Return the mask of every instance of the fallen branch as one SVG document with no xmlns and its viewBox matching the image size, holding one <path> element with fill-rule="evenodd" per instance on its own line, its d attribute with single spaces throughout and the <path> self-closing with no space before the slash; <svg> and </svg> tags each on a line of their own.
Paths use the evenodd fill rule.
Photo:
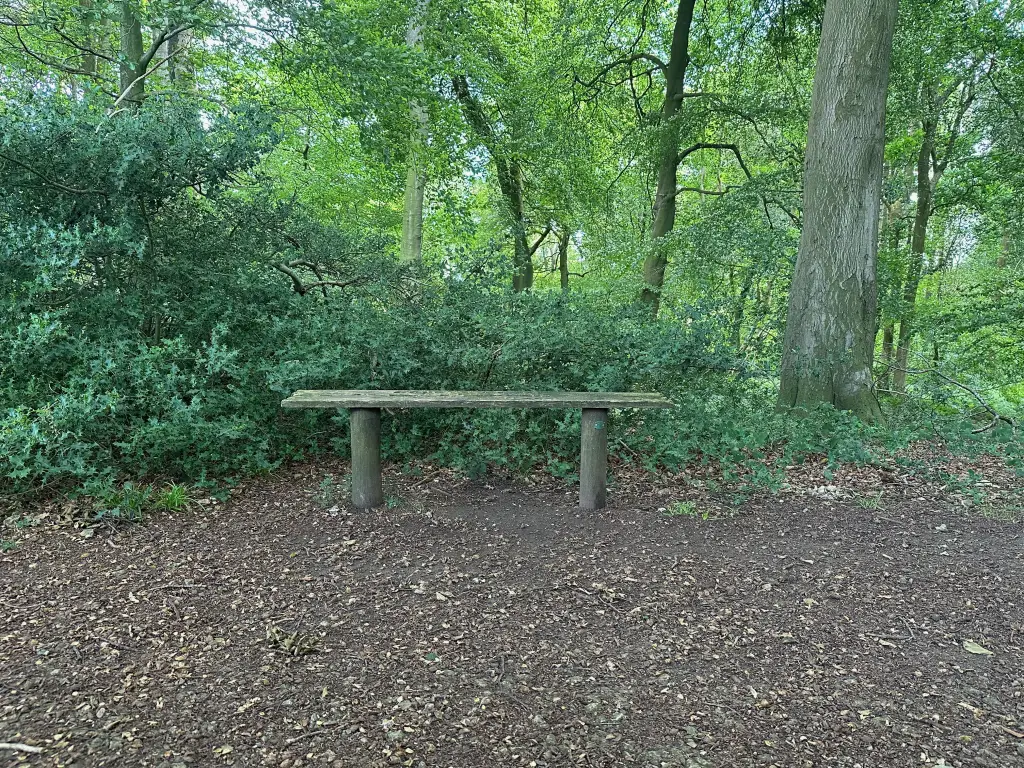
<svg viewBox="0 0 1024 768">
<path fill-rule="evenodd" d="M 29 753 L 43 753 L 43 748 L 20 743 L 10 743 L 2 742 L 0 745 L 0 750 L 5 750 Z"/>
</svg>

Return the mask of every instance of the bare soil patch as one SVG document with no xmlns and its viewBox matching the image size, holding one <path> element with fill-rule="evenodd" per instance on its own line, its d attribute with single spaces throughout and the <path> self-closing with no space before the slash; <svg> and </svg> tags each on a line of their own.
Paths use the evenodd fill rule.
<svg viewBox="0 0 1024 768">
<path fill-rule="evenodd" d="M 733 511 L 704 499 L 678 506 L 687 489 L 623 482 L 609 509 L 586 515 L 575 508 L 575 493 L 552 481 L 458 480 L 443 472 L 421 479 L 391 476 L 395 506 L 366 514 L 321 494 L 322 464 L 251 482 L 222 504 L 90 536 L 66 527 L 30 529 L 17 550 L 0 554 L 0 743 L 0 765 L 73 766 L 608 766 L 673 767 L 778 766 L 1024 766 L 1024 527 L 1011 519 L 995 519 L 905 485 L 876 504 L 831 486 L 750 501 Z"/>
</svg>

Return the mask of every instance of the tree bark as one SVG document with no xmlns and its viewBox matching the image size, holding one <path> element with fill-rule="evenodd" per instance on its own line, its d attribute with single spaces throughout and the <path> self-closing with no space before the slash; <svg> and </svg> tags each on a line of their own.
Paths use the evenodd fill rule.
<svg viewBox="0 0 1024 768">
<path fill-rule="evenodd" d="M 804 224 L 791 288 L 780 373 L 779 408 L 804 410 L 825 403 L 853 412 L 869 423 L 882 418 L 871 384 L 876 326 L 877 292 L 876 271 L 884 144 L 884 120 L 897 0 L 826 0 L 812 96 L 804 184 Z"/>
<path fill-rule="evenodd" d="M 651 250 L 644 260 L 643 269 L 644 287 L 640 299 L 651 306 L 654 316 L 658 312 L 667 264 L 667 254 L 660 240 L 673 229 L 676 215 L 676 190 L 679 159 L 679 132 L 676 118 L 683 98 L 686 70 L 689 63 L 688 44 L 696 0 L 680 0 L 675 21 L 669 60 L 665 74 L 665 96 L 661 112 L 661 130 L 656 190 L 650 228 Z"/>
<path fill-rule="evenodd" d="M 143 44 L 141 24 L 138 18 L 134 7 L 129 0 L 122 0 L 121 7 L 120 40 L 120 51 L 122 59 L 119 71 L 119 82 L 122 100 L 129 108 L 136 109 L 141 105 L 145 95 L 145 79 L 139 79 L 143 73 L 140 65 L 143 54 Z"/>
<path fill-rule="evenodd" d="M 409 144 L 409 157 L 405 191 L 400 259 L 404 262 L 418 264 L 422 261 L 423 213 L 426 178 L 423 156 L 426 146 L 428 127 L 428 118 L 426 110 L 420 102 L 413 98 L 409 106 L 411 122 L 413 126 Z M 412 12 L 406 34 L 406 46 L 417 52 L 422 49 L 423 31 L 429 0 L 418 0 Z"/>
<path fill-rule="evenodd" d="M 896 356 L 896 364 L 893 376 L 893 389 L 897 392 L 905 392 L 906 388 L 908 361 L 912 335 L 913 317 L 927 243 L 927 229 L 932 210 L 934 187 L 932 176 L 932 159 L 935 149 L 936 122 L 930 117 L 923 121 L 923 137 L 917 163 L 917 204 L 911 238 L 911 247 L 903 295 L 903 307 L 900 320 Z"/>
</svg>

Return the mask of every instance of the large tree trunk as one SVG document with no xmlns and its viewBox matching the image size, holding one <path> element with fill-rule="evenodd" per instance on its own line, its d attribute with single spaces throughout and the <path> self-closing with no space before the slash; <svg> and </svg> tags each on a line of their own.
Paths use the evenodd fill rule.
<svg viewBox="0 0 1024 768">
<path fill-rule="evenodd" d="M 410 104 L 410 116 L 413 127 L 409 145 L 409 156 L 405 192 L 400 257 L 402 261 L 419 264 L 422 260 L 423 211 L 426 176 L 423 160 L 428 130 L 428 117 L 425 107 L 415 99 Z M 416 51 L 422 50 L 423 31 L 429 0 L 418 0 L 412 12 L 406 34 L 406 46 Z"/>
<path fill-rule="evenodd" d="M 667 255 L 660 240 L 673 229 L 676 215 L 677 173 L 679 162 L 679 136 L 677 116 L 683 99 L 685 74 L 689 63 L 688 42 L 694 12 L 695 0 L 680 0 L 676 15 L 669 60 L 665 74 L 665 96 L 661 113 L 661 129 L 656 193 L 653 205 L 650 232 L 652 242 L 651 249 L 643 264 L 644 287 L 641 299 L 652 306 L 655 315 L 658 311 L 667 263 Z"/>
<path fill-rule="evenodd" d="M 144 98 L 145 80 L 141 78 L 143 72 L 140 64 L 143 56 L 143 44 L 141 24 L 136 14 L 135 7 L 131 4 L 131 0 L 122 0 L 121 7 L 120 42 L 121 59 L 119 72 L 120 100 L 130 108 L 139 108 Z"/>
<path fill-rule="evenodd" d="M 807 409 L 826 402 L 853 412 L 870 423 L 882 417 L 871 385 L 877 302 L 876 272 L 884 142 L 884 118 L 897 0 L 827 0 L 812 95 L 804 185 L 804 223 L 790 294 L 780 374 L 779 408 Z"/>
<path fill-rule="evenodd" d="M 932 158 L 935 148 L 936 122 L 929 118 L 923 122 L 923 137 L 917 164 L 917 204 L 912 232 L 909 261 L 903 296 L 903 308 L 899 326 L 898 343 L 896 354 L 896 364 L 893 377 L 893 389 L 897 392 L 905 392 L 913 323 L 913 317 L 927 243 L 927 229 L 932 210 L 934 183 L 932 177 Z"/>
</svg>

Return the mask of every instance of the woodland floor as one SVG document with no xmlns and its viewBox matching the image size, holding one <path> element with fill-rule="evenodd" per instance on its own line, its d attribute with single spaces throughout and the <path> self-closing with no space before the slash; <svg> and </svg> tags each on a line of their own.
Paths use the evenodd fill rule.
<svg viewBox="0 0 1024 768">
<path fill-rule="evenodd" d="M 730 508 L 681 479 L 621 481 L 609 508 L 596 515 L 577 511 L 574 493 L 553 481 L 459 480 L 446 473 L 389 478 L 397 505 L 365 514 L 318 491 L 324 474 L 343 465 L 297 467 L 237 489 L 229 500 L 113 531 L 44 523 L 22 531 L 19 548 L 0 555 L 0 743 L 0 766 L 388 766 L 863 766 L 1024 766 L 1024 527 L 1014 514 L 965 506 L 946 490 L 865 469 L 815 482 L 812 471 L 792 490 Z"/>
</svg>

